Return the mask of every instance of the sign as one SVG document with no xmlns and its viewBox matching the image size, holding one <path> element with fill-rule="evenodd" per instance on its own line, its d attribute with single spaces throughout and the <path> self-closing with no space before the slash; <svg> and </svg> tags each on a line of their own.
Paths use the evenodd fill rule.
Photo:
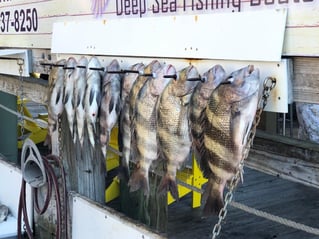
<svg viewBox="0 0 319 239">
<path fill-rule="evenodd" d="M 75 21 L 79 22 L 96 20 L 99 21 L 107 21 L 111 19 L 138 18 L 170 16 L 196 15 L 207 14 L 232 13 L 256 11 L 274 9 L 288 9 L 288 16 L 285 31 L 285 38 L 282 55 L 292 55 L 319 56 L 319 13 L 319 7 L 318 0 L 111 0 L 36 0 L 32 1 L 22 0 L 0 0 L 0 47 L 31 48 L 35 48 L 50 49 L 52 33 L 53 23 Z M 213 31 L 207 23 L 207 31 L 213 35 Z M 269 20 L 265 18 L 265 23 Z M 263 28 L 263 24 L 258 27 Z M 273 37 L 270 34 L 269 39 Z M 140 27 L 136 24 L 136 28 Z"/>
</svg>

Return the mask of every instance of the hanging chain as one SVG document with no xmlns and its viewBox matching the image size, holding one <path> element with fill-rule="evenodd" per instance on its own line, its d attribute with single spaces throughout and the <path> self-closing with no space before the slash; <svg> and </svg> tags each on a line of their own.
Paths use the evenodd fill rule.
<svg viewBox="0 0 319 239">
<path fill-rule="evenodd" d="M 23 74 L 23 70 L 24 60 L 22 59 L 17 59 L 17 63 L 19 67 L 19 79 L 20 85 L 19 90 L 17 94 L 20 101 L 20 117 L 19 121 L 21 122 L 20 132 L 21 134 L 21 138 L 23 141 L 24 143 L 24 80 L 22 74 Z"/>
<path fill-rule="evenodd" d="M 242 175 L 244 164 L 244 160 L 248 157 L 249 151 L 253 143 L 253 140 L 255 136 L 257 127 L 260 121 L 262 112 L 266 105 L 271 91 L 276 85 L 276 79 L 272 77 L 267 77 L 264 81 L 263 87 L 264 87 L 262 96 L 259 100 L 258 104 L 258 108 L 256 112 L 255 118 L 251 128 L 245 148 L 243 152 L 243 156 L 238 168 L 229 185 L 229 189 L 225 196 L 223 208 L 220 211 L 218 217 L 218 221 L 215 225 L 213 229 L 212 235 L 212 239 L 216 239 L 220 233 L 222 226 L 222 221 L 226 218 L 227 212 L 227 206 L 231 203 L 233 196 L 233 192 L 237 185 L 240 179 L 242 179 Z"/>
</svg>

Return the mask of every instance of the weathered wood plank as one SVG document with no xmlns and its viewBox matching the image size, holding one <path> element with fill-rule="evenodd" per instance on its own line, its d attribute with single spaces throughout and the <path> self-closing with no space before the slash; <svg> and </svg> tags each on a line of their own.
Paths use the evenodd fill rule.
<svg viewBox="0 0 319 239">
<path fill-rule="evenodd" d="M 319 188 L 319 145 L 314 143 L 309 142 L 277 135 L 272 135 L 259 131 L 254 141 L 254 145 L 250 152 L 249 156 L 246 161 L 247 166 L 269 174 L 276 175 L 290 180 L 295 181 L 318 188 Z"/>
<path fill-rule="evenodd" d="M 319 58 L 301 57 L 295 57 L 293 62 L 294 66 L 293 94 L 294 100 L 298 102 L 315 103 L 319 103 Z"/>
</svg>

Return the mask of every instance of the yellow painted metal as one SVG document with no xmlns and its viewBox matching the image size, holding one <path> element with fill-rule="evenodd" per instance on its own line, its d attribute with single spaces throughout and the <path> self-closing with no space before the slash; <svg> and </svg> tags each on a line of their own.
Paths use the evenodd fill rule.
<svg viewBox="0 0 319 239">
<path fill-rule="evenodd" d="M 107 204 L 109 202 L 120 196 L 120 183 L 118 177 L 114 177 L 112 182 L 107 188 L 105 191 L 105 200 Z"/>
<path fill-rule="evenodd" d="M 208 181 L 204 178 L 195 158 L 194 156 L 192 159 L 192 167 L 187 167 L 177 173 L 177 179 L 191 186 L 196 188 L 201 189 L 203 185 Z M 107 188 L 105 192 L 105 201 L 108 202 L 116 198 L 120 195 L 120 186 L 118 176 L 114 177 L 112 182 Z M 179 197 L 181 198 L 190 193 L 192 193 L 192 207 L 195 208 L 200 207 L 201 203 L 201 194 L 181 185 L 178 185 Z M 108 150 L 106 162 L 108 172 L 109 171 L 118 167 L 119 165 L 119 156 L 112 152 L 113 151 Z M 110 146 L 113 148 L 118 150 L 118 128 L 116 127 L 111 131 Z M 167 200 L 168 205 L 174 202 L 175 200 L 169 192 Z"/>
<path fill-rule="evenodd" d="M 40 127 L 37 123 L 26 120 L 24 120 L 24 134 L 22 137 L 21 132 L 21 122 L 18 122 L 18 128 L 17 126 L 18 134 L 18 138 L 27 136 L 29 138 L 36 144 L 37 144 L 44 141 L 46 137 L 47 133 L 47 129 L 43 128 Z M 30 118 L 34 118 L 30 112 L 26 106 L 25 104 L 28 100 L 27 99 L 23 99 L 24 106 L 23 107 L 23 112 L 24 116 L 26 116 Z M 21 110 L 21 99 L 17 99 L 17 109 L 19 113 Z M 38 117 L 42 120 L 47 121 L 47 114 L 42 114 Z M 18 148 L 21 149 L 23 144 L 23 140 L 18 140 Z"/>
<path fill-rule="evenodd" d="M 183 170 L 179 171 L 177 174 L 177 179 L 191 186 L 196 188 L 201 189 L 203 185 L 208 181 L 204 178 L 195 158 L 194 156 L 192 159 L 192 168 L 187 168 L 187 167 Z M 200 207 L 201 203 L 201 194 L 192 190 L 181 185 L 178 185 L 179 198 L 180 197 L 181 198 L 188 194 L 188 193 L 192 193 L 192 207 L 195 208 Z M 176 201 L 175 200 L 171 195 L 172 194 L 168 193 L 168 205 Z"/>
</svg>

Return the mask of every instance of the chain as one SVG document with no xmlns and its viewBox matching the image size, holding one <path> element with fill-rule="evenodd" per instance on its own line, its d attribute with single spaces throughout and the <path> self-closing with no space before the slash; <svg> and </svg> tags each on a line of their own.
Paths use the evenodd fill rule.
<svg viewBox="0 0 319 239">
<path fill-rule="evenodd" d="M 233 176 L 229 185 L 229 189 L 225 196 L 223 208 L 220 211 L 218 217 L 218 221 L 215 225 L 213 229 L 212 235 L 212 239 L 216 239 L 220 233 L 222 226 L 222 221 L 226 218 L 227 212 L 227 206 L 231 203 L 233 196 L 233 192 L 237 185 L 240 178 L 243 182 L 242 175 L 244 164 L 244 160 L 248 157 L 249 151 L 253 143 L 253 140 L 255 136 L 257 127 L 260 121 L 262 112 L 266 105 L 271 91 L 276 85 L 276 79 L 272 77 L 267 77 L 264 81 L 263 87 L 264 87 L 262 95 L 258 103 L 258 108 L 256 112 L 255 118 L 251 128 L 245 148 L 243 152 L 243 156 L 235 175 Z M 261 105 L 262 103 L 262 107 L 260 107 Z"/>
<path fill-rule="evenodd" d="M 18 94 L 17 92 L 18 97 L 20 100 L 20 118 L 19 120 L 21 123 L 20 131 L 21 135 L 21 139 L 24 140 L 24 80 L 22 76 L 23 72 L 24 59 L 17 59 L 17 63 L 19 67 L 19 78 L 20 86 Z"/>
</svg>

